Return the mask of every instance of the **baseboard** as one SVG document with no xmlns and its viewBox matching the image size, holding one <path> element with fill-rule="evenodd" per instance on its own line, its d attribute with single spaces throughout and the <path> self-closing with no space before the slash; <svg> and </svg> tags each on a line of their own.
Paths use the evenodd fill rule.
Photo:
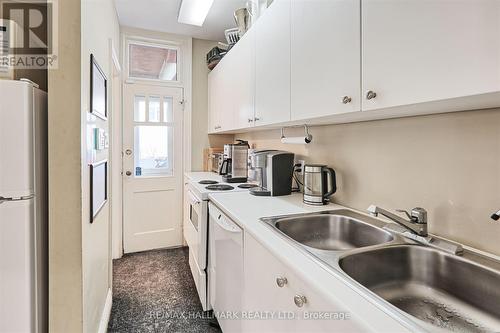
<svg viewBox="0 0 500 333">
<path fill-rule="evenodd" d="M 112 290 L 108 288 L 107 298 L 106 296 L 106 301 L 102 314 L 102 316 L 100 321 L 98 333 L 106 333 L 107 331 L 109 321 L 111 312 L 112 304 Z"/>
</svg>

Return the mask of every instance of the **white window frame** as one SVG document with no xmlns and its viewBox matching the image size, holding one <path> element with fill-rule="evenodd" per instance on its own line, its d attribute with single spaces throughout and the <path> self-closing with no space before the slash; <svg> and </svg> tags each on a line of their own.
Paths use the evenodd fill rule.
<svg viewBox="0 0 500 333">
<path fill-rule="evenodd" d="M 125 58 L 126 62 L 125 66 L 126 72 L 126 81 L 154 83 L 171 86 L 183 86 L 183 69 L 184 67 L 181 43 L 173 41 L 162 41 L 153 39 L 130 36 L 125 36 Z M 176 80 L 166 80 L 154 79 L 131 77 L 130 74 L 130 44 L 143 46 L 160 48 L 165 49 L 165 48 L 175 50 L 177 53 L 177 71 Z"/>
</svg>

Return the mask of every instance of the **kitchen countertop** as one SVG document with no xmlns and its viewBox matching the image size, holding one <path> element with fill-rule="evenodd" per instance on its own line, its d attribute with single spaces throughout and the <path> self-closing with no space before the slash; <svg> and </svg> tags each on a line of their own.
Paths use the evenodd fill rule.
<svg viewBox="0 0 500 333">
<path fill-rule="evenodd" d="M 352 315 L 355 320 L 366 325 L 366 331 L 381 332 L 405 332 L 426 331 L 407 315 L 381 301 L 374 300 L 369 291 L 361 287 L 342 274 L 317 262 L 289 241 L 259 220 L 259 218 L 279 215 L 296 214 L 336 209 L 345 209 L 346 207 L 334 204 L 318 207 L 306 205 L 302 202 L 302 194 L 293 194 L 289 196 L 275 197 L 262 197 L 254 196 L 246 192 L 238 192 L 234 193 L 211 193 L 208 198 L 229 217 L 262 244 L 306 282 L 312 285 L 326 297 L 337 303 L 341 303 Z"/>
</svg>

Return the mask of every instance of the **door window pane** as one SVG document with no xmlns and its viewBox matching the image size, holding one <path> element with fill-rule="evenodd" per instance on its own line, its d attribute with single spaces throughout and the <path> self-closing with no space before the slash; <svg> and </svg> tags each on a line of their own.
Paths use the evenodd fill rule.
<svg viewBox="0 0 500 333">
<path fill-rule="evenodd" d="M 148 111 L 149 109 L 148 121 L 151 122 L 160 122 L 160 97 L 149 96 L 149 106 Z"/>
<path fill-rule="evenodd" d="M 134 127 L 135 145 L 135 177 L 152 176 L 169 176 L 173 175 L 173 128 L 169 126 L 145 126 L 139 125 Z"/>
<path fill-rule="evenodd" d="M 163 121 L 166 122 L 173 122 L 173 98 L 171 97 L 164 97 L 163 104 Z"/>
<path fill-rule="evenodd" d="M 146 45 L 130 43 L 129 46 L 129 77 L 141 79 L 149 79 L 165 81 L 177 81 L 178 55 L 176 49 L 164 46 Z"/>
<path fill-rule="evenodd" d="M 146 100 L 145 96 L 135 96 L 134 99 L 134 121 L 139 122 L 145 122 L 146 120 Z"/>
</svg>

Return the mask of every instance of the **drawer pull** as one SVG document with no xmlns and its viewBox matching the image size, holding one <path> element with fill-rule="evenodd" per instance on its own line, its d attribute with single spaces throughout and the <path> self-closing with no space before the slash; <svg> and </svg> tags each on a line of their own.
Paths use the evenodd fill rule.
<svg viewBox="0 0 500 333">
<path fill-rule="evenodd" d="M 371 90 L 367 92 L 366 95 L 366 99 L 369 100 L 373 99 L 377 97 L 377 93 L 373 91 L 372 92 Z"/>
<path fill-rule="evenodd" d="M 347 104 L 351 102 L 352 100 L 352 98 L 348 96 L 343 96 L 342 101 L 343 104 Z"/>
<path fill-rule="evenodd" d="M 288 282 L 286 277 L 277 277 L 276 280 L 276 284 L 281 288 L 285 286 Z"/>
<path fill-rule="evenodd" d="M 307 302 L 307 300 L 305 296 L 301 295 L 295 295 L 294 298 L 294 302 L 297 307 L 303 307 Z"/>
</svg>

